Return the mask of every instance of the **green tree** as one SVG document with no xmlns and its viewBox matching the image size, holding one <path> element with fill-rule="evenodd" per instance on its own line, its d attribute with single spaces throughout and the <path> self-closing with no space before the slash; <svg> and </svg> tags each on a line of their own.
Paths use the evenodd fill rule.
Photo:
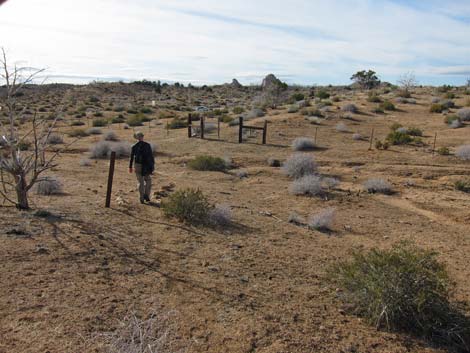
<svg viewBox="0 0 470 353">
<path fill-rule="evenodd" d="M 367 89 L 371 89 L 378 86 L 380 83 L 380 81 L 377 76 L 375 71 L 371 70 L 366 71 L 362 70 L 351 76 L 351 80 L 355 82 L 361 86 L 361 88 Z"/>
</svg>

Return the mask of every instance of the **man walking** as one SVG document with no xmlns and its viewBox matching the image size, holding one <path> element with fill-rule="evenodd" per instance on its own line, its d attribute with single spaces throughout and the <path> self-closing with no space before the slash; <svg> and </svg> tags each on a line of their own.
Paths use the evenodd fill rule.
<svg viewBox="0 0 470 353">
<path fill-rule="evenodd" d="M 133 173 L 133 164 L 135 160 L 135 172 L 139 185 L 140 202 L 143 204 L 146 200 L 149 203 L 152 183 L 151 175 L 154 171 L 154 158 L 151 146 L 146 142 L 144 142 L 144 135 L 142 132 L 138 132 L 133 136 L 139 141 L 132 146 L 129 168 L 129 173 Z"/>
</svg>

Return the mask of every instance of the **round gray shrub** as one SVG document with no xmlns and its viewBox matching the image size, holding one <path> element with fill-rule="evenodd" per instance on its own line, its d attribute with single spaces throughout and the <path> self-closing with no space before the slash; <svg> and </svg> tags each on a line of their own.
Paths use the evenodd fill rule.
<svg viewBox="0 0 470 353">
<path fill-rule="evenodd" d="M 232 220 L 232 213 L 230 207 L 227 205 L 216 205 L 214 208 L 209 211 L 208 216 L 209 223 L 213 225 L 220 226 L 227 226 L 231 224 Z"/>
<path fill-rule="evenodd" d="M 35 186 L 36 193 L 39 195 L 48 195 L 61 194 L 63 189 L 62 183 L 56 178 L 54 177 L 45 177 L 36 183 Z"/>
<path fill-rule="evenodd" d="M 358 133 L 354 133 L 352 136 L 353 140 L 359 141 L 363 139 L 362 135 Z"/>
<path fill-rule="evenodd" d="M 436 104 L 440 102 L 440 98 L 436 97 L 432 98 L 431 102 L 432 104 Z"/>
<path fill-rule="evenodd" d="M 95 159 L 104 159 L 109 158 L 112 151 L 116 152 L 116 158 L 121 158 L 130 157 L 131 147 L 130 143 L 124 142 L 101 141 L 91 146 L 90 151 L 90 158 Z"/>
<path fill-rule="evenodd" d="M 316 146 L 313 140 L 309 138 L 305 137 L 298 137 L 300 138 L 296 138 L 293 142 L 292 147 L 294 151 L 309 151 L 313 150 L 317 147 Z"/>
<path fill-rule="evenodd" d="M 449 125 L 450 128 L 455 129 L 462 127 L 463 125 L 460 120 L 456 119 L 457 120 L 453 120 Z"/>
<path fill-rule="evenodd" d="M 326 189 L 330 190 L 338 186 L 340 183 L 338 179 L 330 177 L 323 177 L 322 179 L 322 183 Z"/>
<path fill-rule="evenodd" d="M 119 141 L 119 139 L 117 135 L 114 131 L 110 130 L 106 132 L 105 132 L 103 136 L 103 140 L 108 141 Z"/>
<path fill-rule="evenodd" d="M 347 126 L 343 123 L 341 123 L 341 122 L 337 124 L 335 128 L 338 132 L 349 132 L 349 130 Z"/>
<path fill-rule="evenodd" d="M 264 111 L 258 108 L 255 108 L 253 109 L 245 115 L 245 119 L 248 120 L 260 117 L 262 117 L 265 115 Z"/>
<path fill-rule="evenodd" d="M 470 161 L 470 145 L 463 145 L 459 147 L 458 147 L 455 154 L 456 154 L 457 157 L 463 160 Z"/>
<path fill-rule="evenodd" d="M 392 187 L 390 183 L 383 179 L 379 178 L 371 178 L 373 179 L 368 179 L 363 185 L 365 190 L 370 193 L 374 193 L 391 194 L 392 192 Z"/>
<path fill-rule="evenodd" d="M 102 130 L 101 129 L 96 127 L 91 127 L 93 128 L 89 128 L 86 132 L 88 133 L 86 134 L 93 135 L 100 135 L 102 134 Z"/>
<path fill-rule="evenodd" d="M 92 161 L 90 159 L 86 158 L 80 160 L 79 165 L 83 167 L 87 167 L 92 165 Z"/>
<path fill-rule="evenodd" d="M 317 166 L 313 156 L 303 153 L 295 153 L 288 158 L 284 163 L 282 167 L 283 172 L 290 177 L 297 179 L 310 174 L 314 174 L 317 168 Z"/>
<path fill-rule="evenodd" d="M 324 189 L 322 184 L 321 177 L 314 175 L 306 175 L 302 177 L 293 181 L 290 187 L 290 192 L 295 195 L 301 195 L 320 196 L 324 194 Z"/>
<path fill-rule="evenodd" d="M 456 114 L 457 114 L 462 121 L 470 121 L 470 108 L 463 108 L 459 110 L 458 110 Z"/>
<path fill-rule="evenodd" d="M 330 230 L 336 214 L 336 210 L 333 208 L 328 208 L 324 210 L 311 216 L 307 225 L 311 228 L 316 230 L 323 231 Z"/>
<path fill-rule="evenodd" d="M 448 109 L 453 108 L 455 107 L 455 103 L 451 100 L 450 99 L 447 99 L 440 101 L 440 103 L 444 108 Z"/>
<path fill-rule="evenodd" d="M 64 141 L 62 136 L 56 133 L 53 133 L 48 136 L 47 141 L 48 144 L 63 144 Z"/>
<path fill-rule="evenodd" d="M 358 111 L 358 109 L 356 105 L 352 104 L 346 104 L 340 109 L 344 112 L 357 113 Z"/>
</svg>

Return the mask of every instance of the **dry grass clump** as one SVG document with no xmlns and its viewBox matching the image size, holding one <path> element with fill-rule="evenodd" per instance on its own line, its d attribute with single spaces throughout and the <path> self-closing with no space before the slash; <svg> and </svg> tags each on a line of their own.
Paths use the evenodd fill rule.
<svg viewBox="0 0 470 353">
<path fill-rule="evenodd" d="M 119 327 L 114 332 L 102 335 L 108 353 L 165 353 L 184 352 L 184 347 L 186 343 L 182 341 L 177 332 L 177 326 L 175 322 L 175 316 L 174 312 L 167 312 L 159 315 L 153 314 L 148 319 L 143 319 L 137 316 L 136 312 L 131 312 L 119 323 Z"/>
<path fill-rule="evenodd" d="M 311 155 L 303 153 L 295 153 L 288 158 L 284 163 L 282 167 L 283 172 L 290 177 L 296 179 L 300 178 L 306 175 L 314 174 L 317 169 L 317 165 L 314 159 Z"/>
<path fill-rule="evenodd" d="M 470 348 L 470 326 L 469 319 L 462 314 L 449 300 L 451 284 L 444 266 L 437 259 L 437 254 L 406 243 L 401 243 L 388 250 L 373 249 L 367 252 L 354 252 L 351 260 L 341 262 L 332 268 L 330 272 L 331 279 L 342 289 L 341 296 L 342 300 L 350 306 L 353 313 L 364 318 L 372 325 L 380 329 L 398 332 L 405 332 L 431 341 L 436 344 L 447 346 L 459 352 L 468 352 Z"/>
<path fill-rule="evenodd" d="M 379 178 L 371 178 L 366 181 L 363 185 L 365 190 L 370 193 L 374 193 L 391 194 L 393 191 L 392 185 L 390 183 L 383 179 Z"/>
<path fill-rule="evenodd" d="M 109 158 L 112 151 L 116 152 L 116 158 L 121 158 L 130 157 L 131 147 L 130 143 L 124 142 L 101 141 L 93 145 L 92 145 L 89 151 L 90 155 L 90 158 L 95 159 L 104 159 Z"/>
<path fill-rule="evenodd" d="M 312 139 L 305 137 L 299 137 L 294 140 L 292 144 L 292 147 L 294 151 L 310 151 L 315 149 L 316 147 L 315 143 Z"/>
<path fill-rule="evenodd" d="M 46 177 L 39 181 L 35 184 L 35 188 L 36 194 L 41 195 L 46 195 L 44 196 L 62 194 L 63 190 L 63 186 L 62 184 L 57 178 L 53 177 Z"/>
<path fill-rule="evenodd" d="M 459 147 L 458 147 L 455 153 L 455 155 L 459 158 L 463 160 L 469 161 L 470 159 L 470 145 L 463 145 Z"/>
<path fill-rule="evenodd" d="M 308 223 L 308 226 L 313 229 L 320 231 L 326 231 L 331 230 L 332 225 L 336 214 L 336 210 L 333 208 L 327 208 L 311 216 Z"/>
</svg>

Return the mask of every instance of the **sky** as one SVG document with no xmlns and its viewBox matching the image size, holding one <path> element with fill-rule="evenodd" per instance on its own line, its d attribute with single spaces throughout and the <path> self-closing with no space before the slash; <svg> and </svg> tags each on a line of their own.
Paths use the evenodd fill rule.
<svg viewBox="0 0 470 353">
<path fill-rule="evenodd" d="M 470 77 L 470 0 L 288 0 L 80 0 L 9 0 L 0 5 L 0 46 L 6 50 L 9 60 L 29 66 L 47 69 L 48 82 L 85 83 L 94 80 L 106 81 L 147 79 L 171 82 L 191 83 L 195 85 L 224 83 L 236 78 L 243 84 L 260 83 L 265 75 L 272 73 L 290 84 L 315 85 L 334 84 L 349 84 L 351 75 L 359 70 L 372 68 L 383 81 L 396 83 L 400 76 L 412 71 L 421 85 L 439 85 L 444 84 L 463 85 Z"/>
</svg>

